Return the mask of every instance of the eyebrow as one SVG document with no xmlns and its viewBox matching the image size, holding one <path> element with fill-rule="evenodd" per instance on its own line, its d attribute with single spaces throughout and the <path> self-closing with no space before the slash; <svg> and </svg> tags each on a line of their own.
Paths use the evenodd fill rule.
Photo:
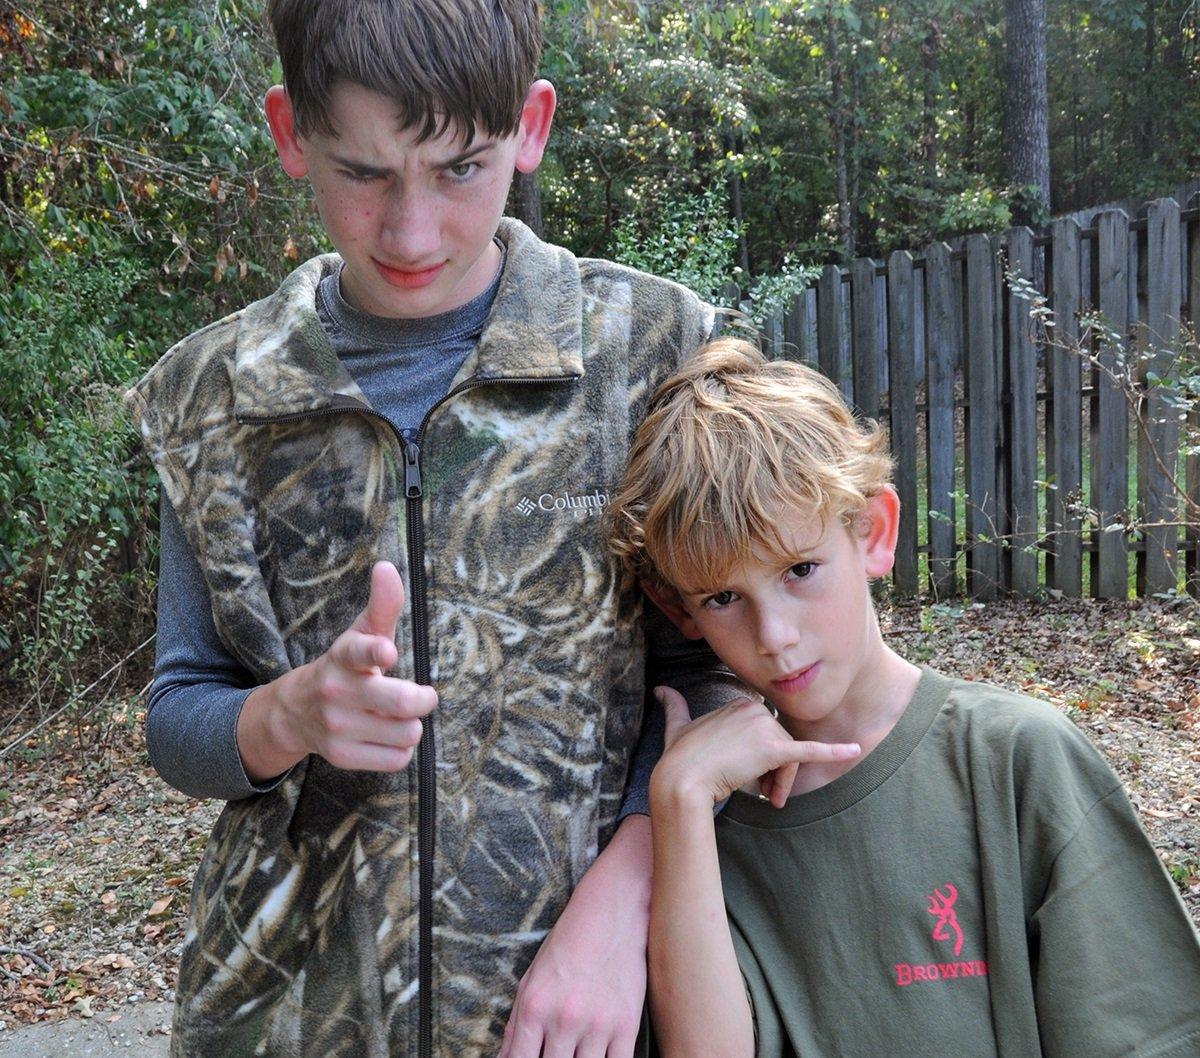
<svg viewBox="0 0 1200 1058">
<path fill-rule="evenodd" d="M 343 168 L 359 176 L 368 177 L 388 177 L 391 173 L 391 169 L 369 165 L 334 153 L 331 157 L 334 162 Z M 437 168 L 447 169 L 462 164 L 491 149 L 495 145 L 490 140 L 478 144 L 442 162 L 437 163 Z"/>
</svg>

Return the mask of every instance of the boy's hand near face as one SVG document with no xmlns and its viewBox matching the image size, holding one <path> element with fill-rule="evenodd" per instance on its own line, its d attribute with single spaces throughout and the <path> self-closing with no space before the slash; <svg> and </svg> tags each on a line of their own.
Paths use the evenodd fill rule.
<svg viewBox="0 0 1200 1058">
<path fill-rule="evenodd" d="M 422 734 L 421 718 L 431 712 L 438 702 L 434 688 L 383 674 L 396 664 L 395 628 L 405 605 L 403 583 L 394 565 L 382 561 L 373 568 L 368 604 L 350 628 L 336 639 L 325 654 L 249 694 L 238 722 L 237 739 L 245 770 L 252 781 L 260 782 L 280 774 L 313 752 L 337 767 L 352 770 L 397 771 L 408 765 Z"/>
<path fill-rule="evenodd" d="M 781 808 L 790 794 L 800 764 L 840 762 L 856 758 L 860 752 L 858 744 L 800 741 L 793 739 L 766 705 L 741 698 L 691 722 L 687 704 L 678 692 L 668 687 L 658 687 L 654 693 L 666 713 L 665 751 L 651 779 L 651 800 L 695 801 L 706 809 L 730 796 L 733 791 L 757 780 L 762 795 Z"/>
</svg>

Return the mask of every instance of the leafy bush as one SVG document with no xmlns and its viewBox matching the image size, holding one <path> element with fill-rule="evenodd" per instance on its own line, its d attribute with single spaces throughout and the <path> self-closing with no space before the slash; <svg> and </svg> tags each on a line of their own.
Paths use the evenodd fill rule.
<svg viewBox="0 0 1200 1058">
<path fill-rule="evenodd" d="M 671 195 L 655 208 L 625 214 L 615 228 L 615 259 L 620 262 L 681 283 L 708 301 L 720 302 L 724 285 L 734 276 L 739 230 L 728 216 L 723 188 L 713 185 L 701 193 Z"/>
<path fill-rule="evenodd" d="M 751 317 L 760 327 L 769 316 L 782 315 L 787 312 L 794 297 L 808 286 L 821 273 L 817 265 L 801 265 L 792 254 L 786 254 L 777 271 L 759 277 L 749 290 L 748 297 L 751 307 Z"/>
<path fill-rule="evenodd" d="M 147 360 L 146 338 L 135 339 L 130 331 L 131 294 L 143 276 L 137 262 L 110 253 L 84 256 L 68 252 L 34 256 L 0 287 L 0 342 L 6 350 L 6 370 L 0 380 L 0 424 L 7 441 L 0 455 L 0 574 L 4 598 L 10 609 L 0 649 L 12 652 L 16 672 L 38 687 L 69 689 L 75 675 L 90 668 L 79 664 L 84 647 L 96 637 L 95 619 L 122 588 L 113 571 L 119 544 L 142 533 L 155 491 L 144 467 L 133 457 L 137 440 L 120 407 L 120 393 Z"/>
<path fill-rule="evenodd" d="M 1008 202 L 1003 194 L 987 187 L 978 186 L 966 189 L 944 202 L 937 225 L 940 234 L 963 234 L 980 231 L 999 231 L 1008 227 L 1011 221 L 1011 210 Z"/>
<path fill-rule="evenodd" d="M 6 355 L 0 386 L 0 616 L 0 711 L 38 706 L 38 719 L 75 701 L 75 695 L 152 631 L 157 482 L 120 404 L 120 392 L 178 338 L 272 289 L 298 258 L 326 246 L 306 195 L 280 172 L 261 116 L 261 99 L 276 70 L 257 2 L 222 0 L 200 7 L 185 0 L 141 4 L 104 0 L 83 5 L 31 0 L 28 19 L 0 9 L 0 272 L 0 340 Z M 103 713 L 104 688 L 79 705 L 75 715 L 85 735 L 84 710 Z"/>
</svg>

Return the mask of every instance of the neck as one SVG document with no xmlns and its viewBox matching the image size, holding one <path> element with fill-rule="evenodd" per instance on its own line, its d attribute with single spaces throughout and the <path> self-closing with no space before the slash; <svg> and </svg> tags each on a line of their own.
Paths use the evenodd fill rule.
<svg viewBox="0 0 1200 1058">
<path fill-rule="evenodd" d="M 920 676 L 920 669 L 906 661 L 885 645 L 880 637 L 860 669 L 860 676 L 852 684 L 838 707 L 819 720 L 811 722 L 798 721 L 789 717 L 781 721 L 796 740 L 831 742 L 852 742 L 860 744 L 862 752 L 855 760 L 826 765 L 807 765 L 800 768 L 792 790 L 793 794 L 807 792 L 824 785 L 848 771 L 869 754 L 892 730 L 913 698 Z"/>
</svg>

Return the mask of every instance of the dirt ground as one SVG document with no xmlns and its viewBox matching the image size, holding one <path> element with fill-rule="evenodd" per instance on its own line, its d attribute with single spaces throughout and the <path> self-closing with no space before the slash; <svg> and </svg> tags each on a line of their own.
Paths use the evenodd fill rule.
<svg viewBox="0 0 1200 1058">
<path fill-rule="evenodd" d="M 64 749 L 43 760 L 33 748 L 0 761 L 0 1058 L 33 1058 L 38 1054 L 158 1053 L 166 1034 L 163 1012 L 172 995 L 191 879 L 219 805 L 192 800 L 167 788 L 149 766 L 141 734 L 142 703 L 130 696 L 104 723 L 122 733 L 100 753 L 81 754 Z M 881 605 L 885 633 L 904 656 L 955 675 L 991 682 L 1051 701 L 1086 732 L 1122 778 L 1161 857 L 1196 921 L 1200 924 L 1200 610 L 1190 601 L 1122 603 L 1067 601 Z M 26 1026 L 58 1021 L 78 1044 L 66 1049 Z M 116 1050 L 96 1050 L 107 1039 Z M 18 1037 L 29 1046 L 12 1050 Z"/>
</svg>

